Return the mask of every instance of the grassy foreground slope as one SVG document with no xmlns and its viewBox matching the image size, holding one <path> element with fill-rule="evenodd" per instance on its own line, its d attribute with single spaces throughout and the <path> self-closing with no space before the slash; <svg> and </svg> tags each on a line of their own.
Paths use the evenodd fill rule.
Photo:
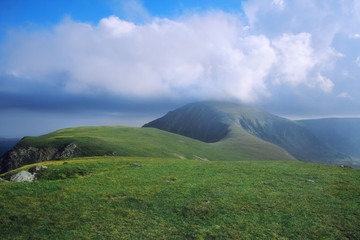
<svg viewBox="0 0 360 240">
<path fill-rule="evenodd" d="M 183 159 L 224 160 L 248 160 L 252 159 L 273 160 L 295 160 L 282 149 L 269 143 L 264 144 L 270 146 L 266 153 L 256 149 L 257 145 L 252 146 L 255 150 L 257 158 L 248 154 L 244 148 L 238 144 L 234 146 L 225 147 L 215 143 L 207 143 L 183 136 L 152 128 L 145 128 L 104 126 L 102 127 L 80 127 L 63 129 L 51 133 L 36 137 L 25 137 L 9 152 L 0 158 L 0 174 L 31 163 L 75 157 L 92 156 L 116 156 L 151 157 L 174 157 Z M 250 142 L 245 142 L 243 146 L 251 144 Z"/>
<path fill-rule="evenodd" d="M 250 161 L 230 162 L 129 157 L 93 157 L 68 160 L 66 165 L 61 161 L 45 162 L 48 173 L 54 173 L 52 180 L 48 177 L 31 183 L 0 182 L 0 231 L 2 239 L 360 239 L 360 171 L 354 169 L 300 162 L 282 161 Z M 82 176 L 74 175 L 70 179 L 68 173 L 80 170 L 92 173 Z M 143 167 L 134 166 L 135 162 Z M 23 169 L 31 167 L 26 165 Z"/>
</svg>

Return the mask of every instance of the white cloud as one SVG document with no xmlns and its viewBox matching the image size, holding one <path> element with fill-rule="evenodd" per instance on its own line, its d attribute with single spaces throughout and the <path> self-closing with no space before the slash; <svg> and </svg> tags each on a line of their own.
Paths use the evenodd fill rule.
<svg viewBox="0 0 360 240">
<path fill-rule="evenodd" d="M 284 34 L 279 38 L 274 40 L 272 44 L 273 44 L 277 53 L 278 59 L 276 66 L 276 82 L 287 82 L 291 84 L 296 85 L 307 81 L 309 71 L 317 64 L 317 60 L 314 55 L 314 51 L 311 46 L 311 34 L 307 33 L 301 33 L 296 35 L 292 34 Z"/>
<path fill-rule="evenodd" d="M 322 74 L 318 74 L 318 75 L 314 82 L 315 86 L 319 86 L 324 92 L 329 93 L 331 92 L 334 86 L 334 84 L 330 79 L 326 77 L 321 75 Z"/>
<path fill-rule="evenodd" d="M 360 57 L 359 55 L 356 59 L 357 66 L 358 64 L 360 67 Z"/>
<path fill-rule="evenodd" d="M 278 7 L 279 7 L 279 9 L 283 10 L 285 6 L 285 4 L 284 0 L 273 0 L 272 3 L 274 5 Z"/>
<path fill-rule="evenodd" d="M 336 96 L 339 98 L 341 98 L 352 99 L 352 98 L 348 92 L 342 92 Z"/>
<path fill-rule="evenodd" d="M 104 34 L 110 34 L 110 37 L 120 37 L 124 35 L 129 33 L 136 28 L 135 24 L 131 22 L 124 21 L 115 16 L 111 16 L 108 18 L 103 18 L 99 23 L 98 27 L 104 31 Z"/>
<path fill-rule="evenodd" d="M 282 84 L 287 84 L 293 87 L 304 85 L 330 93 L 340 82 L 335 80 L 331 74 L 338 58 L 342 56 L 346 60 L 346 53 L 339 53 L 333 45 L 334 38 L 339 35 L 354 36 L 354 20 L 359 20 L 360 16 L 355 12 L 347 13 L 352 9 L 358 7 L 354 1 L 336 1 L 326 2 L 310 0 L 296 0 L 292 1 L 276 0 L 250 0 L 243 4 L 249 22 L 245 24 L 236 16 L 219 11 L 183 16 L 178 19 L 152 18 L 147 23 L 139 24 L 113 16 L 103 18 L 96 26 L 67 19 L 50 29 L 36 32 L 13 32 L 2 47 L 0 74 L 11 74 L 18 78 L 36 83 L 59 84 L 59 76 L 63 76 L 60 84 L 66 90 L 72 92 L 109 92 L 125 96 L 146 97 L 170 96 L 177 98 L 188 97 L 211 98 L 236 98 L 245 102 L 254 102 L 262 96 L 271 94 L 270 89 Z M 145 16 L 148 12 L 136 1 L 132 1 L 125 7 Z"/>
<path fill-rule="evenodd" d="M 251 36 L 243 35 L 243 27 L 240 21 L 233 16 L 222 12 L 212 12 L 204 15 L 196 15 L 176 21 L 165 19 L 154 19 L 151 23 L 143 25 L 137 25 L 114 16 L 102 19 L 97 26 L 75 22 L 68 19 L 56 26 L 51 32 L 26 33 L 11 37 L 11 41 L 17 41 L 16 47 L 8 45 L 5 52 L 8 62 L 2 67 L 2 71 L 20 73 L 33 81 L 51 81 L 51 77 L 59 73 L 66 73 L 67 78 L 64 84 L 66 89 L 73 92 L 104 91 L 125 95 L 147 97 L 155 97 L 160 95 L 180 97 L 184 95 L 194 97 L 230 97 L 237 98 L 245 102 L 254 101 L 261 94 L 267 93 L 265 81 L 275 59 L 275 54 L 268 39 L 264 36 Z"/>
</svg>

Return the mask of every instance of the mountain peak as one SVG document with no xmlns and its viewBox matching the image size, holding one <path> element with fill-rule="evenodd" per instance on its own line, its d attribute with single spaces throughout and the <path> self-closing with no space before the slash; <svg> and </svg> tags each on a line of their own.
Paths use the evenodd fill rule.
<svg viewBox="0 0 360 240">
<path fill-rule="evenodd" d="M 229 102 L 213 101 L 191 103 L 169 112 L 164 116 L 149 123 L 142 127 L 152 127 L 193 138 L 206 142 L 211 143 L 221 144 L 225 147 L 229 147 L 241 149 L 248 154 L 252 156 L 261 156 L 267 151 L 280 153 L 279 148 L 283 150 L 284 155 L 288 154 L 301 161 L 335 164 L 340 162 L 349 164 L 350 158 L 332 149 L 319 139 L 309 130 L 297 122 L 280 117 L 255 108 L 248 107 L 243 105 Z"/>
</svg>

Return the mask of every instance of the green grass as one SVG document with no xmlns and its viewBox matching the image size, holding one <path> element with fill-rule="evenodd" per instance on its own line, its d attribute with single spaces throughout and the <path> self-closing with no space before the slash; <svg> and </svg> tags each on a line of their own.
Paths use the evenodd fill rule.
<svg viewBox="0 0 360 240">
<path fill-rule="evenodd" d="M 118 126 L 114 127 L 108 126 L 100 127 L 82 127 L 63 129 L 44 135 L 37 137 L 26 137 L 21 142 L 21 146 L 44 147 L 53 147 L 60 148 L 69 143 L 75 143 L 81 151 L 81 156 L 103 156 L 108 155 L 125 156 L 148 157 L 174 157 L 190 159 L 227 160 L 247 160 L 258 159 L 271 160 L 275 159 L 284 160 L 295 160 L 289 155 L 285 154 L 285 151 L 274 145 L 269 143 L 261 143 L 271 147 L 265 148 L 258 148 L 259 146 L 246 140 L 252 137 L 244 138 L 242 142 L 235 138 L 234 144 L 207 143 L 183 136 L 152 128 L 146 128 L 124 127 Z M 252 143 L 253 147 L 249 148 Z M 256 153 L 254 157 L 253 153 Z"/>
<path fill-rule="evenodd" d="M 220 141 L 212 144 L 222 150 L 226 150 L 227 155 L 231 157 L 222 160 L 297 160 L 283 149 L 276 145 L 269 142 L 264 141 L 236 127 L 232 126 L 231 131 L 228 136 Z"/>
<path fill-rule="evenodd" d="M 355 169 L 288 161 L 213 161 L 185 160 L 169 158 L 111 157 L 93 157 L 67 160 L 65 165 L 62 160 L 42 163 L 48 166 L 47 173 L 59 173 L 59 177 L 51 178 L 56 180 L 40 180 L 30 183 L 0 182 L 0 227 L 1 239 L 360 239 L 360 171 Z M 133 162 L 143 167 L 132 166 Z M 25 166 L 21 169 L 26 169 L 32 166 Z M 13 174 L 14 171 L 2 176 Z"/>
</svg>

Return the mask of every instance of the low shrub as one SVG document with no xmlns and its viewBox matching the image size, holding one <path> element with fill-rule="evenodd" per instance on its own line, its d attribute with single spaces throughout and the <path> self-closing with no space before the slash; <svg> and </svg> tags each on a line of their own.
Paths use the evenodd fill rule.
<svg viewBox="0 0 360 240">
<path fill-rule="evenodd" d="M 56 180 L 63 179 L 74 178 L 82 176 L 90 175 L 91 173 L 90 169 L 80 166 L 76 166 L 69 164 L 64 164 L 66 165 L 59 166 L 55 166 L 51 168 L 48 168 L 42 169 L 36 173 L 36 179 L 39 180 Z"/>
</svg>

